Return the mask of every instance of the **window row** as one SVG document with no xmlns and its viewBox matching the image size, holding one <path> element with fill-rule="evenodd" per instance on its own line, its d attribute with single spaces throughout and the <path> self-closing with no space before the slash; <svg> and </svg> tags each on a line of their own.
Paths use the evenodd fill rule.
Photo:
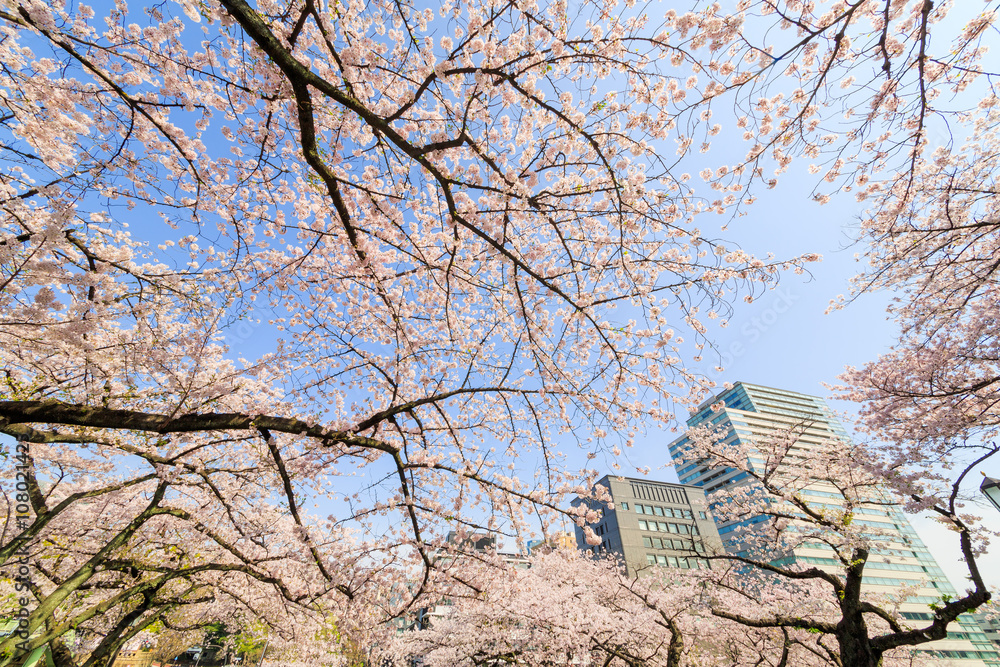
<svg viewBox="0 0 1000 667">
<path fill-rule="evenodd" d="M 991 651 L 971 651 L 949 650 L 922 650 L 918 652 L 934 657 L 958 659 L 966 659 L 991 660 L 996 659 L 997 654 Z"/>
<path fill-rule="evenodd" d="M 710 563 L 707 559 L 667 556 L 656 554 L 646 554 L 647 565 L 656 566 L 665 566 L 683 569 L 711 569 Z"/>
<path fill-rule="evenodd" d="M 929 621 L 935 618 L 934 614 L 922 612 L 900 612 L 900 616 L 908 620 L 918 620 Z M 957 620 L 958 625 L 976 629 L 980 627 L 975 620 L 975 619 L 967 615 L 962 615 Z"/>
<path fill-rule="evenodd" d="M 907 579 L 880 577 L 875 577 L 863 576 L 863 583 L 877 585 L 900 587 L 911 586 L 920 584 L 924 587 L 929 587 L 938 588 L 939 584 L 934 581 L 924 581 L 912 579 Z"/>
<path fill-rule="evenodd" d="M 689 509 L 663 507 L 639 504 L 635 504 L 635 513 L 656 516 L 660 516 L 689 519 L 693 519 L 693 512 Z M 707 515 L 703 512 L 700 512 L 701 519 L 706 519 Z M 627 503 L 622 503 L 624 509 L 628 509 Z"/>
<path fill-rule="evenodd" d="M 665 549 L 672 549 L 686 551 L 695 551 L 699 553 L 704 553 L 704 545 L 700 542 L 692 542 L 687 540 L 649 537 L 643 536 L 643 544 L 646 548 Z"/>
<path fill-rule="evenodd" d="M 653 521 L 639 520 L 638 523 L 641 530 L 665 532 L 677 534 L 696 535 L 700 535 L 697 525 L 685 524 L 679 524 Z"/>
</svg>

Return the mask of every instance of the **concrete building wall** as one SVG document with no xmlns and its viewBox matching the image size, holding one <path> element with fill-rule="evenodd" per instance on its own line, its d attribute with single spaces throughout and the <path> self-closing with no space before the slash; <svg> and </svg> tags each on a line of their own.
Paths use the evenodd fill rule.
<svg viewBox="0 0 1000 667">
<path fill-rule="evenodd" d="M 583 528 L 576 528 L 578 548 L 597 553 L 615 553 L 622 559 L 629 575 L 633 576 L 651 567 L 706 568 L 711 564 L 703 557 L 708 553 L 721 553 L 722 545 L 716 526 L 709 514 L 705 493 L 697 487 L 673 484 L 645 479 L 628 478 L 608 475 L 596 483 L 608 489 L 613 503 L 613 510 L 602 503 L 587 499 L 577 499 L 573 505 L 583 504 L 602 513 L 602 519 L 593 528 L 602 542 L 596 546 L 587 545 Z"/>
</svg>

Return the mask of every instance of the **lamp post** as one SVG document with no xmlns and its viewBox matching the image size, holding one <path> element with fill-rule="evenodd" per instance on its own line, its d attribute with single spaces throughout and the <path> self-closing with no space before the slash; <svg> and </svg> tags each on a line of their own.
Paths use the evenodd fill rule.
<svg viewBox="0 0 1000 667">
<path fill-rule="evenodd" d="M 258 667 L 263 667 L 265 657 L 267 648 L 268 648 L 269 642 L 269 636 L 268 636 L 263 649 Z"/>
<path fill-rule="evenodd" d="M 980 487 L 981 491 L 999 512 L 1000 510 L 1000 480 L 994 479 L 984 475 L 984 480 Z"/>
</svg>

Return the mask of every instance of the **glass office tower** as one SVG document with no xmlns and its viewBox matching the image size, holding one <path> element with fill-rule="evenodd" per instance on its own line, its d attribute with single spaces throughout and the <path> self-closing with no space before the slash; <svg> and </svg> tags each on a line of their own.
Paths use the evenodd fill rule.
<svg viewBox="0 0 1000 667">
<path fill-rule="evenodd" d="M 848 440 L 848 436 L 823 399 L 794 392 L 738 382 L 731 388 L 704 402 L 687 421 L 689 427 L 710 425 L 726 431 L 725 442 L 753 443 L 754 439 L 793 429 L 799 434 L 796 446 L 804 448 Z M 928 605 L 940 600 L 942 595 L 955 595 L 955 591 L 903 513 L 899 508 L 881 506 L 855 509 L 856 521 L 888 535 L 888 551 L 868 560 L 863 581 L 872 592 L 892 593 L 905 586 L 919 586 L 901 607 L 902 616 L 917 623 L 932 618 Z M 943 664 L 1000 667 L 1000 657 L 972 616 L 965 616 L 951 626 L 948 639 L 920 647 Z M 746 473 L 731 469 L 716 469 L 699 462 L 685 464 L 676 471 L 681 483 L 702 487 L 711 503 L 713 493 L 730 486 L 753 483 Z M 797 547 L 793 553 L 775 554 L 782 564 L 793 562 L 834 569 L 840 565 L 829 548 L 810 541 L 809 546 Z M 833 484 L 817 480 L 799 492 L 801 496 L 821 507 L 837 508 L 844 499 Z M 730 552 L 737 553 L 741 550 L 736 528 L 768 519 L 760 516 L 718 526 L 720 535 Z M 670 445 L 671 457 L 680 461 L 688 438 L 683 436 Z M 719 403 L 725 404 L 721 410 L 712 410 Z"/>
</svg>

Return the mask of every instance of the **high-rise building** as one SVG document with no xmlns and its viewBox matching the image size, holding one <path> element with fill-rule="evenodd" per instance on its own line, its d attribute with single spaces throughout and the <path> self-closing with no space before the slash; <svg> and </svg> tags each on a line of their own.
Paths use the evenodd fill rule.
<svg viewBox="0 0 1000 667">
<path fill-rule="evenodd" d="M 700 405 L 687 421 L 689 427 L 712 426 L 725 433 L 723 443 L 744 444 L 752 448 L 755 440 L 793 430 L 797 435 L 795 447 L 806 450 L 848 441 L 848 435 L 823 399 L 794 392 L 743 383 L 738 383 Z M 863 582 L 871 592 L 893 593 L 904 587 L 915 586 L 914 592 L 901 607 L 902 618 L 919 622 L 933 618 L 929 606 L 947 595 L 955 597 L 955 591 L 899 507 L 879 505 L 854 507 L 854 521 L 879 533 L 887 544 L 885 553 L 873 554 L 866 564 Z M 976 621 L 968 614 L 952 625 L 947 639 L 920 647 L 932 657 L 964 666 L 1000 666 L 1000 658 Z M 701 461 L 682 463 L 677 472 L 681 482 L 703 488 L 710 504 L 714 493 L 720 490 L 753 483 L 746 472 L 730 468 L 713 468 Z M 782 564 L 796 562 L 833 570 L 841 564 L 829 547 L 818 542 L 806 542 L 789 553 L 773 554 Z M 832 482 L 813 478 L 797 493 L 818 508 L 836 509 L 843 506 L 844 497 Z M 738 553 L 744 548 L 738 528 L 770 519 L 761 514 L 718 525 L 719 532 L 728 552 Z M 685 461 L 684 452 L 690 444 L 686 435 L 670 444 L 670 452 L 675 461 Z"/>
<path fill-rule="evenodd" d="M 978 612 L 975 616 L 977 621 L 980 625 L 986 635 L 994 645 L 997 650 L 1000 650 L 1000 618 L 997 618 L 986 612 Z"/>
<path fill-rule="evenodd" d="M 578 498 L 573 501 L 574 506 L 584 505 L 602 514 L 600 521 L 591 527 L 602 542 L 592 546 L 587 544 L 583 528 L 576 527 L 577 547 L 596 553 L 615 553 L 623 562 L 629 576 L 651 567 L 673 567 L 685 569 L 709 568 L 709 561 L 702 557 L 706 552 L 717 553 L 721 548 L 721 541 L 715 524 L 709 514 L 704 492 L 698 487 L 607 475 L 596 483 L 607 489 L 613 508 L 608 508 L 607 503 L 589 498 Z"/>
</svg>

